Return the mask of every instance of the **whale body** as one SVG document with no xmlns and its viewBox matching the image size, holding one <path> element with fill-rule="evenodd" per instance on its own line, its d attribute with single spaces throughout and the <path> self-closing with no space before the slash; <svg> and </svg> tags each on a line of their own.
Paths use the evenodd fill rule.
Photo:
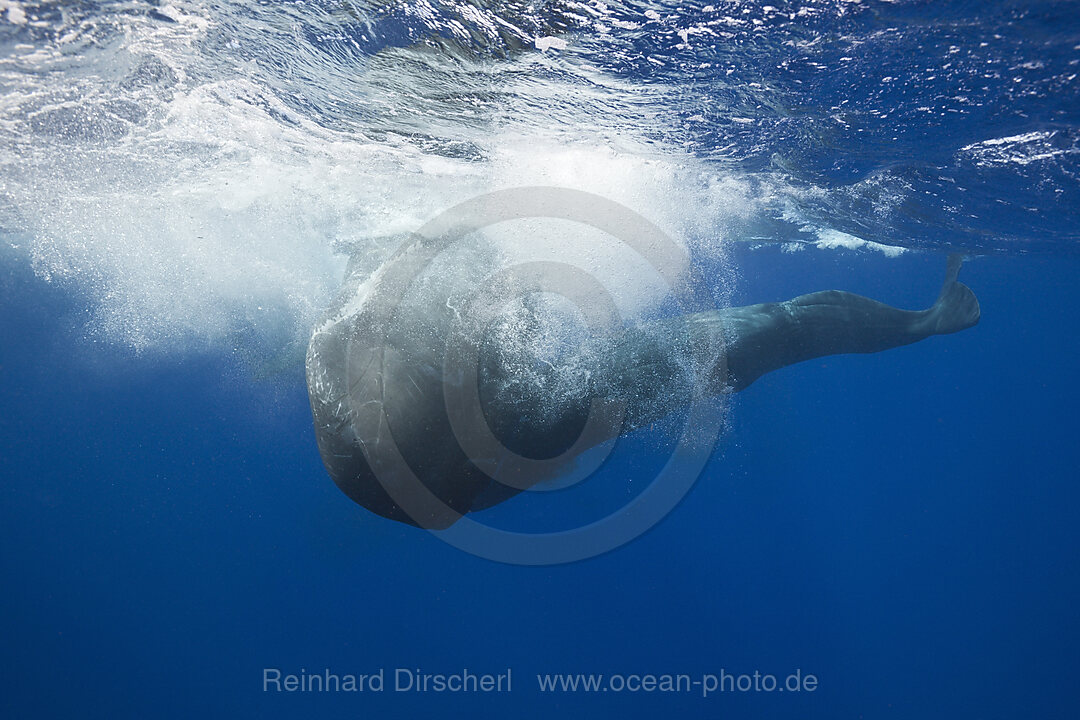
<svg viewBox="0 0 1080 720">
<path fill-rule="evenodd" d="M 468 360 L 463 370 L 448 369 L 447 348 L 459 310 L 452 300 L 455 288 L 437 285 L 419 291 L 419 302 L 402 304 L 383 316 L 372 310 L 373 300 L 392 280 L 385 272 L 351 269 L 325 318 L 312 333 L 306 360 L 307 381 L 319 451 L 329 476 L 348 497 L 373 512 L 397 521 L 431 529 L 447 528 L 464 514 L 492 506 L 533 485 L 569 471 L 580 452 L 680 410 L 690 397 L 737 392 L 773 370 L 814 358 L 841 353 L 873 353 L 972 327 L 980 318 L 979 303 L 971 290 L 957 280 L 961 259 L 949 257 L 945 281 L 936 302 L 925 310 L 907 311 L 845 291 L 825 290 L 784 301 L 691 313 L 604 333 L 586 334 L 570 343 L 575 349 L 558 362 L 528 356 L 527 342 L 537 323 L 535 313 L 513 327 L 513 335 L 480 332 L 460 343 Z"/>
</svg>

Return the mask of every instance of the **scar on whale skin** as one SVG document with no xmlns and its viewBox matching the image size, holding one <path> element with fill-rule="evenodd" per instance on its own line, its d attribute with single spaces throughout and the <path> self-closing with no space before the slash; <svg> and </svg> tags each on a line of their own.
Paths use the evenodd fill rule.
<svg viewBox="0 0 1080 720">
<path fill-rule="evenodd" d="M 390 326 L 380 329 L 379 348 L 356 347 L 370 337 L 374 320 L 367 310 L 378 274 L 349 273 L 325 321 L 313 332 L 306 359 L 307 381 L 318 445 L 326 469 L 339 488 L 355 502 L 384 517 L 425 528 L 446 528 L 467 512 L 491 507 L 535 483 L 553 479 L 571 467 L 576 453 L 678 411 L 695 392 L 710 395 L 741 391 L 767 372 L 825 355 L 878 352 L 972 327 L 979 321 L 980 308 L 973 291 L 957 280 L 962 258 L 954 254 L 948 258 L 946 278 L 935 304 L 922 311 L 907 311 L 845 291 L 825 290 L 787 300 L 683 315 L 587 341 L 574 361 L 586 366 L 587 385 L 569 393 L 556 365 L 537 373 L 539 363 L 516 360 L 488 334 L 475 342 L 476 382 L 484 419 L 506 454 L 549 460 L 542 475 L 525 479 L 500 474 L 500 458 L 469 456 L 462 448 L 447 404 L 446 341 L 457 310 L 448 296 L 430 298 L 425 311 L 400 307 Z M 597 399 L 619 402 L 622 419 L 584 443 L 580 440 Z M 357 356 L 364 357 L 362 372 L 356 370 Z M 392 448 L 394 462 L 386 461 L 387 448 Z"/>
</svg>

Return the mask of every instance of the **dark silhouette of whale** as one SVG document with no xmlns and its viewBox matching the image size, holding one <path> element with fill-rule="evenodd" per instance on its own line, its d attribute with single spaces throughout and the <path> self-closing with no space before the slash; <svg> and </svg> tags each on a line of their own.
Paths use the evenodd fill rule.
<svg viewBox="0 0 1080 720">
<path fill-rule="evenodd" d="M 368 308 L 380 284 L 379 272 L 348 271 L 339 296 L 311 338 L 305 365 L 319 453 L 333 481 L 355 502 L 384 517 L 427 528 L 446 528 L 466 513 L 492 506 L 539 482 L 552 479 L 567 471 L 583 450 L 669 415 L 696 397 L 740 391 L 768 372 L 813 358 L 844 353 L 873 353 L 973 327 L 981 315 L 974 292 L 957 280 L 962 259 L 952 255 L 938 300 L 926 310 L 906 311 L 851 293 L 829 289 L 789 300 L 687 314 L 612 333 L 585 334 L 560 364 L 530 356 L 526 343 L 508 352 L 506 337 L 528 340 L 530 323 L 514 325 L 517 335 L 482 333 L 464 346 L 475 363 L 463 372 L 447 371 L 447 341 L 457 309 L 446 294 L 428 298 L 426 304 L 399 307 L 381 319 Z M 568 384 L 564 365 L 577 365 L 576 381 Z M 471 415 L 467 408 L 471 398 L 478 407 Z M 591 412 L 607 419 L 592 423 Z M 474 443 L 472 434 L 490 441 Z"/>
</svg>

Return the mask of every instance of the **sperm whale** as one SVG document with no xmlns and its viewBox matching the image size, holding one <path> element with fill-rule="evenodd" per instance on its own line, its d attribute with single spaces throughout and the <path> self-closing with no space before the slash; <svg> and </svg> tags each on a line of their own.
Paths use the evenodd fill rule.
<svg viewBox="0 0 1080 720">
<path fill-rule="evenodd" d="M 430 297 L 425 305 L 398 307 L 392 317 L 379 321 L 368 309 L 382 279 L 380 272 L 350 271 L 324 321 L 312 333 L 306 360 L 307 381 L 319 453 L 332 480 L 353 501 L 384 517 L 425 528 L 445 528 L 470 511 L 484 509 L 567 470 L 582 451 L 677 411 L 694 393 L 710 395 L 741 391 L 769 372 L 817 357 L 848 353 L 874 353 L 973 327 L 981 318 L 976 295 L 957 279 L 962 258 L 952 255 L 938 299 L 927 309 L 912 312 L 840 290 L 819 291 L 784 301 L 690 313 L 583 340 L 577 353 L 560 365 L 517 357 L 506 349 L 505 334 L 481 333 L 458 344 L 470 360 L 464 372 L 447 372 L 447 356 L 456 309 L 450 297 Z M 568 382 L 565 365 L 584 365 L 577 382 Z M 529 335 L 529 322 L 514 326 L 519 340 Z M 607 420 L 591 422 L 597 413 Z"/>
</svg>

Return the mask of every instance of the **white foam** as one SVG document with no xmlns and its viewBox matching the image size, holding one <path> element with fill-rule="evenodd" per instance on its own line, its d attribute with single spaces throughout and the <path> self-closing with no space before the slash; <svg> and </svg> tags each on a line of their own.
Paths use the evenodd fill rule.
<svg viewBox="0 0 1080 720">
<path fill-rule="evenodd" d="M 1057 147 L 1051 142 L 1057 135 L 1056 131 L 1035 131 L 1027 133 L 990 139 L 967 145 L 961 149 L 961 154 L 965 154 L 974 159 L 977 164 L 985 167 L 1014 165 L 1024 166 L 1037 162 L 1051 159 L 1064 155 L 1076 154 L 1080 149 L 1072 145 L 1068 147 Z"/>
<path fill-rule="evenodd" d="M 132 65 L 151 57 L 160 60 L 177 78 L 164 96 L 117 93 L 110 84 L 88 85 L 82 108 L 126 98 L 142 103 L 149 115 L 126 126 L 125 135 L 102 143 L 59 140 L 29 146 L 29 160 L 13 154 L 3 160 L 27 179 L 8 184 L 25 232 L 34 239 L 23 247 L 43 277 L 66 280 L 90 297 L 92 333 L 145 351 L 243 345 L 289 346 L 304 342 L 340 283 L 347 247 L 385 257 L 392 249 L 375 240 L 411 231 L 454 204 L 487 191 L 516 186 L 547 185 L 585 190 L 621 203 L 658 224 L 717 272 L 710 280 L 713 293 L 722 302 L 735 282 L 726 258 L 729 244 L 770 199 L 771 189 L 711 165 L 656 138 L 666 118 L 655 112 L 665 88 L 630 86 L 577 61 L 545 76 L 546 63 L 571 63 L 564 54 L 535 54 L 506 62 L 506 74 L 483 80 L 499 89 L 501 104 L 454 128 L 477 152 L 468 158 L 434 154 L 404 133 L 367 136 L 356 129 L 327 129 L 289 107 L 263 79 L 263 70 L 252 62 L 220 79 L 190 65 L 198 41 L 213 27 L 212 16 L 178 3 L 162 10 L 177 23 L 153 23 L 131 29 Z M 647 265 L 626 259 L 626 249 L 583 229 L 547 225 L 502 241 L 528 258 L 544 254 L 581 264 L 609 285 L 630 313 L 647 308 L 665 290 Z M 399 77 L 398 99 L 421 93 L 429 77 Z M 56 87 L 32 86 L 22 97 L 61 95 Z M 437 134 L 449 121 L 432 117 L 431 133 Z M 386 100 L 376 82 L 371 97 Z"/>
<path fill-rule="evenodd" d="M 28 20 L 25 10 L 20 3 L 13 0 L 0 0 L 0 12 L 5 12 L 7 22 L 17 25 L 22 25 L 26 24 Z"/>
<path fill-rule="evenodd" d="M 818 239 L 814 244 L 821 249 L 845 249 L 849 250 L 870 249 L 881 253 L 888 257 L 894 258 L 904 253 L 907 249 L 903 247 L 884 244 L 866 240 L 853 235 L 830 229 L 817 229 L 815 232 Z"/>
<path fill-rule="evenodd" d="M 534 42 L 534 46 L 539 50 L 543 51 L 552 50 L 563 50 L 567 48 L 568 44 L 565 39 L 553 36 L 537 37 Z"/>
</svg>

